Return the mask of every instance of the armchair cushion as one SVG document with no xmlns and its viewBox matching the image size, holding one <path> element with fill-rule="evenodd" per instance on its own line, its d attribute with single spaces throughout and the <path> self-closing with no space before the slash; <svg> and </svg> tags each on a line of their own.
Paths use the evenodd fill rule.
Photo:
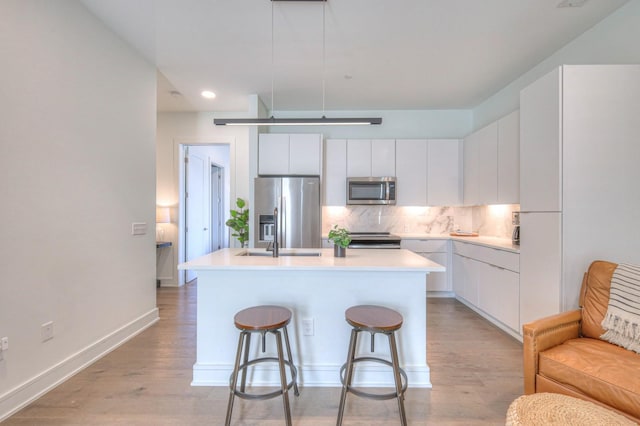
<svg viewBox="0 0 640 426">
<path fill-rule="evenodd" d="M 604 401 L 615 409 L 631 414 L 636 417 L 640 417 L 640 380 L 629 376 L 630 372 L 640 372 L 640 355 L 599 339 L 585 338 L 569 340 L 560 345 L 539 353 L 539 374 L 544 377 L 563 385 L 597 401 Z"/>
</svg>

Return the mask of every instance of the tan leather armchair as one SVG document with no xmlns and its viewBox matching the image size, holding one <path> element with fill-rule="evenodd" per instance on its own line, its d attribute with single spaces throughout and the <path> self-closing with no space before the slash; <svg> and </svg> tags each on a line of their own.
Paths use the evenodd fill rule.
<svg viewBox="0 0 640 426">
<path fill-rule="evenodd" d="M 600 325 L 608 307 L 611 278 L 618 264 L 604 261 L 594 261 L 583 278 L 580 300 L 581 308 L 545 318 L 523 325 L 523 352 L 524 386 L 525 394 L 544 392 L 555 392 L 587 400 L 614 410 L 640 423 L 640 355 L 600 339 L 604 331 Z"/>
</svg>

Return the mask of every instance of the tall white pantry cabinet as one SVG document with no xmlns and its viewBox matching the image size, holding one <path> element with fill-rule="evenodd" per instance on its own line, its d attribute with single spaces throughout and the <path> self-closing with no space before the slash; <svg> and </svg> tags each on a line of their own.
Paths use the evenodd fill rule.
<svg viewBox="0 0 640 426">
<path fill-rule="evenodd" d="M 640 65 L 574 65 L 558 67 L 520 92 L 520 202 L 521 206 L 520 285 L 520 325 L 551 314 L 577 307 L 583 274 L 594 259 L 640 264 L 640 130 Z"/>
</svg>

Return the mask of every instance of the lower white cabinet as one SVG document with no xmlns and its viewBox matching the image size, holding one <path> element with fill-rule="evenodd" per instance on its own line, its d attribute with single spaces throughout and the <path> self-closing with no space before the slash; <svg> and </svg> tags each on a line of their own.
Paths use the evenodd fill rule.
<svg viewBox="0 0 640 426">
<path fill-rule="evenodd" d="M 513 334 L 521 335 L 520 322 L 519 253 L 472 244 L 453 241 L 453 290 L 457 296 L 497 325 Z"/>
<path fill-rule="evenodd" d="M 401 248 L 410 250 L 420 255 L 441 265 L 445 266 L 447 272 L 438 272 L 430 273 L 427 278 L 427 292 L 452 292 L 450 276 L 452 275 L 448 271 L 450 270 L 449 241 L 445 239 L 433 239 L 429 240 L 423 239 L 418 240 L 410 239 L 403 239 L 401 242 Z"/>
</svg>

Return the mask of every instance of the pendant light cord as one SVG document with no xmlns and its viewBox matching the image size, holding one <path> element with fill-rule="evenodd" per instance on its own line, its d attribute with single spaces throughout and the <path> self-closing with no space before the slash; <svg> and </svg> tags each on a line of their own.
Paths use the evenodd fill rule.
<svg viewBox="0 0 640 426">
<path fill-rule="evenodd" d="M 323 1 L 322 18 L 322 25 L 323 29 L 322 36 L 323 40 L 322 51 L 323 58 L 322 59 L 322 68 L 323 66 L 322 73 L 322 117 L 325 118 L 325 90 L 326 68 L 326 38 L 325 34 L 326 30 L 325 17 L 326 1 L 327 0 Z"/>
<path fill-rule="evenodd" d="M 274 60 L 274 10 L 273 1 L 271 1 L 271 117 L 273 117 L 274 111 L 274 78 L 275 72 L 274 67 L 275 69 Z"/>
</svg>

